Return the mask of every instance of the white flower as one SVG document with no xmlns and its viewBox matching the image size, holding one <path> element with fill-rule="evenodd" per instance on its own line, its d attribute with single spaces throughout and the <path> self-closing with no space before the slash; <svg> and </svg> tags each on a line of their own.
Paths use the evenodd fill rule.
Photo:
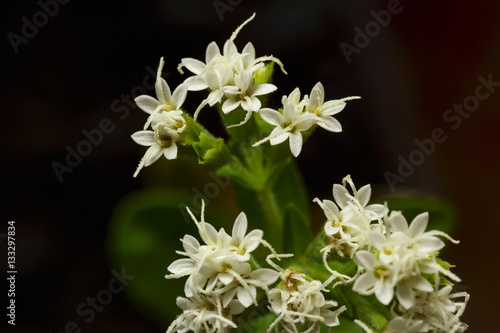
<svg viewBox="0 0 500 333">
<path fill-rule="evenodd" d="M 136 132 L 131 136 L 134 141 L 140 145 L 151 147 L 146 152 L 139 164 L 134 175 L 135 178 L 142 168 L 150 165 L 156 161 L 163 154 L 167 159 L 171 160 L 176 158 L 178 149 L 176 143 L 179 139 L 179 134 L 174 130 L 166 126 L 158 125 L 153 131 L 145 130 Z"/>
<path fill-rule="evenodd" d="M 175 319 L 168 329 L 166 333 L 176 332 L 185 332 L 226 333 L 232 329 L 237 327 L 233 320 L 233 316 L 242 313 L 244 308 L 237 300 L 233 300 L 225 307 L 222 306 L 222 301 L 218 298 L 212 298 L 199 295 L 200 296 L 190 298 L 178 297 L 176 301 L 178 307 L 182 309 L 183 313 Z"/>
<path fill-rule="evenodd" d="M 344 185 L 336 184 L 333 185 L 333 196 L 337 204 L 329 200 L 325 200 L 321 201 L 317 198 L 313 199 L 322 207 L 327 220 L 324 226 L 325 233 L 329 240 L 329 244 L 320 251 L 324 253 L 323 259 L 326 267 L 326 256 L 331 250 L 335 250 L 339 256 L 349 255 L 351 258 L 357 250 L 362 249 L 371 244 L 369 232 L 374 229 L 380 229 L 381 222 L 377 225 L 371 224 L 372 220 L 379 220 L 386 214 L 388 210 L 384 205 L 376 204 L 368 205 L 371 194 L 371 189 L 370 185 L 365 185 L 358 191 L 354 185 L 349 175 L 342 180 Z M 352 196 L 345 186 L 348 182 L 353 193 Z"/>
<path fill-rule="evenodd" d="M 423 320 L 414 320 L 410 318 L 398 317 L 394 317 L 389 323 L 387 327 L 386 333 L 417 333 L 422 332 Z"/>
<path fill-rule="evenodd" d="M 229 90 L 225 92 L 227 98 L 222 106 L 222 111 L 227 114 L 240 106 L 244 110 L 248 112 L 244 120 L 238 124 L 228 126 L 228 128 L 242 125 L 249 120 L 253 112 L 257 112 L 261 107 L 261 102 L 256 96 L 269 94 L 277 89 L 276 85 L 266 83 L 255 85 L 253 83 L 253 77 L 251 71 L 243 71 L 235 75 L 234 79 L 237 90 L 233 91 Z"/>
<path fill-rule="evenodd" d="M 277 126 L 270 134 L 269 136 L 253 144 L 253 147 L 257 146 L 265 142 L 270 141 L 271 145 L 277 145 L 289 139 L 290 150 L 296 158 L 301 152 L 303 141 L 302 132 L 311 128 L 315 122 L 315 116 L 310 114 L 304 114 L 294 106 L 294 102 L 288 102 L 284 107 L 283 114 L 275 110 L 268 108 L 259 109 L 259 113 L 264 120 L 272 125 Z"/>
<path fill-rule="evenodd" d="M 369 221 L 382 218 L 388 212 L 388 208 L 380 204 L 374 204 L 368 205 L 371 195 L 371 187 L 369 184 L 364 186 L 357 190 L 349 174 L 343 180 L 343 185 L 338 184 L 334 184 L 333 189 L 333 196 L 340 209 L 352 209 L 359 215 Z M 349 184 L 353 193 L 352 195 L 348 192 L 346 185 Z"/>
<path fill-rule="evenodd" d="M 332 312 L 331 307 L 337 306 L 337 302 L 330 300 L 326 300 L 322 292 L 327 291 L 322 283 L 318 280 L 308 281 L 303 274 L 287 269 L 280 274 L 282 282 L 278 287 L 271 289 L 268 293 L 268 298 L 271 306 L 269 308 L 277 317 L 266 332 L 270 333 L 274 328 L 277 333 L 280 324 L 286 332 L 299 332 L 298 327 L 303 324 L 308 324 L 308 329 L 304 332 L 320 332 L 320 322 L 328 327 L 331 327 L 339 325 L 338 315 L 345 310 L 344 306 Z"/>
<path fill-rule="evenodd" d="M 346 104 L 345 101 L 361 98 L 359 96 L 355 96 L 324 102 L 324 87 L 319 81 L 312 89 L 307 105 L 307 111 L 312 113 L 318 116 L 317 124 L 321 127 L 332 132 L 341 132 L 342 130 L 341 124 L 334 118 L 332 116 L 343 110 Z"/>
<path fill-rule="evenodd" d="M 467 328 L 466 324 L 460 322 L 460 318 L 464 311 L 469 298 L 469 294 L 462 292 L 452 293 L 452 287 L 448 285 L 440 289 L 437 287 L 431 292 L 422 292 L 417 296 L 415 305 L 409 309 L 399 308 L 403 312 L 402 317 L 409 321 L 414 320 L 420 320 L 422 324 L 421 332 L 432 332 L 447 333 L 464 332 Z M 462 302 L 453 300 L 458 298 L 463 298 Z"/>
<path fill-rule="evenodd" d="M 156 114 L 163 111 L 168 111 L 179 110 L 186 98 L 187 92 L 187 86 L 182 84 L 177 87 L 172 94 L 167 82 L 161 77 L 161 73 L 164 63 L 163 56 L 160 60 L 155 87 L 156 94 L 158 99 L 145 95 L 138 96 L 135 101 L 139 108 L 150 115 L 144 127 L 146 130 Z"/>
<path fill-rule="evenodd" d="M 355 257 L 357 261 L 367 271 L 357 278 L 353 286 L 353 290 L 363 295 L 367 295 L 374 294 L 382 304 L 387 305 L 392 300 L 394 293 L 394 288 L 397 276 L 395 273 L 397 272 L 397 267 L 393 267 L 386 265 L 377 259 L 368 251 L 361 250 L 361 251 L 356 252 Z"/>
</svg>

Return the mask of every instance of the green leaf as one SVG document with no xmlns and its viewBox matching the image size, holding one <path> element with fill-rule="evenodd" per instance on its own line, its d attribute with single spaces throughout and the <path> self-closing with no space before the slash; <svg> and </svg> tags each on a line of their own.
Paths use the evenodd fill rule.
<svg viewBox="0 0 500 333">
<path fill-rule="evenodd" d="M 285 208 L 284 221 L 284 233 L 283 231 L 284 239 L 284 252 L 298 254 L 304 253 L 312 240 L 312 236 L 306 215 L 292 204 L 290 204 Z"/>
<path fill-rule="evenodd" d="M 147 189 L 131 193 L 121 200 L 115 208 L 110 221 L 107 243 L 108 256 L 112 267 L 118 270 L 124 268 L 127 273 L 136 277 L 125 289 L 125 293 L 133 305 L 147 317 L 165 327 L 182 311 L 176 307 L 176 297 L 185 295 L 183 291 L 185 279 L 166 280 L 164 275 L 169 274 L 167 267 L 174 261 L 181 258 L 174 250 L 182 250 L 182 245 L 179 240 L 187 233 L 197 237 L 198 233 L 196 226 L 186 212 L 184 203 L 193 203 L 193 194 L 183 190 Z M 232 223 L 222 210 L 217 209 L 216 205 L 211 205 L 206 212 L 207 221 L 211 221 L 218 227 Z M 193 214 L 199 219 L 199 207 L 192 207 Z"/>
</svg>

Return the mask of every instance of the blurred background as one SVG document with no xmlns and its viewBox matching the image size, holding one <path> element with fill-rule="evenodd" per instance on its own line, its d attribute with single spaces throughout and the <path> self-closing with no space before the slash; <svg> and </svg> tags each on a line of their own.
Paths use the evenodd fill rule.
<svg viewBox="0 0 500 333">
<path fill-rule="evenodd" d="M 204 58 L 205 48 L 212 40 L 222 45 L 234 29 L 255 11 L 258 16 L 241 31 L 235 43 L 241 48 L 250 40 L 260 55 L 274 55 L 284 63 L 288 76 L 276 71 L 274 83 L 279 87 L 269 102 L 277 107 L 281 97 L 298 86 L 306 94 L 320 80 L 325 87 L 327 100 L 358 94 L 363 99 L 351 102 L 337 118 L 345 129 L 340 135 L 318 130 L 306 144 L 298 160 L 311 197 L 330 198 L 332 185 L 350 173 L 358 186 L 371 183 L 376 197 L 393 193 L 387 181 L 388 172 L 398 174 L 401 161 L 413 159 L 419 165 L 392 186 L 396 193 L 408 191 L 447 199 L 456 209 L 457 219 L 451 235 L 462 242 L 457 246 L 449 243 L 441 257 L 457 266 L 452 270 L 463 279 L 457 288 L 472 295 L 463 320 L 470 325 L 469 332 L 497 332 L 498 289 L 497 240 L 500 230 L 497 209 L 500 157 L 499 138 L 500 74 L 500 3 L 493 1 L 472 2 L 458 1 L 289 1 L 212 0 L 95 2 L 35 0 L 19 2 L 10 1 L 1 21 L 3 31 L 1 121 L 1 181 L 2 209 L 0 214 L 1 260 L 5 264 L 7 221 L 16 221 L 16 327 L 8 326 L 4 315 L 0 325 L 1 332 L 64 332 L 79 329 L 83 332 L 163 332 L 167 327 L 133 304 L 124 292 L 106 293 L 115 274 L 123 272 L 106 249 L 114 207 L 127 195 L 143 188 L 184 188 L 188 201 L 212 179 L 208 169 L 187 167 L 185 160 L 157 163 L 143 170 L 138 178 L 131 178 L 144 150 L 130 139 L 130 134 L 141 129 L 147 116 L 131 102 L 138 94 L 153 94 L 154 77 L 160 57 L 165 57 L 164 76 L 172 89 L 186 78 L 175 70 L 182 57 Z M 234 219 L 238 211 L 227 186 L 211 202 L 227 204 L 226 218 Z M 416 140 L 429 142 L 437 128 L 440 135 L 431 154 L 419 156 Z M 199 119 L 217 134 L 222 134 L 215 112 L 206 109 Z M 195 93 L 184 106 L 192 112 L 203 97 Z M 105 305 L 92 311 L 88 298 L 106 299 Z M 79 148 L 87 155 L 68 160 L 68 153 Z M 8 287 L 5 277 L 0 285 L 5 307 Z M 380 18 L 380 10 L 392 10 L 390 17 Z M 88 135 L 94 134 L 94 144 L 84 146 Z M 465 102 L 463 112 L 448 111 Z M 158 270 L 166 275 L 169 259 Z M 483 80 L 495 81 L 486 87 Z M 375 23 L 378 16 L 385 24 Z M 312 216 L 319 216 L 314 206 Z"/>
</svg>

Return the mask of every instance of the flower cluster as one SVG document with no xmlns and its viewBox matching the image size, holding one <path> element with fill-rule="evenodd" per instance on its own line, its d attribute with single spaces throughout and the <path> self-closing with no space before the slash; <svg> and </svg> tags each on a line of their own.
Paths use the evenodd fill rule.
<svg viewBox="0 0 500 333">
<path fill-rule="evenodd" d="M 467 302 L 455 303 L 450 299 L 469 296 L 465 293 L 450 294 L 451 286 L 446 286 L 440 289 L 440 281 L 447 278 L 456 281 L 461 280 L 449 270 L 450 266 L 435 256 L 445 245 L 438 236 L 444 237 L 454 243 L 459 243 L 440 230 L 426 231 L 429 216 L 427 212 L 417 215 L 410 225 L 400 211 L 390 211 L 386 205 L 376 204 L 369 204 L 371 193 L 370 185 L 366 185 L 357 190 L 349 175 L 348 176 L 343 179 L 343 184 L 334 184 L 333 195 L 335 201 L 314 199 L 323 210 L 327 220 L 324 226 L 324 231 L 328 244 L 322 249 L 324 266 L 336 277 L 340 275 L 331 269 L 327 261 L 328 254 L 333 252 L 342 257 L 347 255 L 355 259 L 358 266 L 358 274 L 351 278 L 343 279 L 344 284 L 355 280 L 352 289 L 362 295 L 375 295 L 379 302 L 385 305 L 396 299 L 400 316 L 396 313 L 388 328 L 388 332 L 420 332 L 435 331 L 439 332 L 460 331 L 467 327 L 458 320 Z M 347 183 L 351 187 L 352 195 L 347 188 Z M 431 299 L 435 304 L 430 306 Z"/>
<path fill-rule="evenodd" d="M 235 46 L 234 40 L 243 26 L 254 18 L 254 14 L 238 28 L 224 44 L 222 53 L 215 42 L 210 43 L 206 50 L 205 63 L 193 58 L 184 58 L 179 65 L 179 70 L 182 74 L 182 67 L 185 67 L 195 75 L 186 79 L 184 83 L 190 91 L 195 91 L 207 89 L 211 92 L 194 113 L 194 120 L 205 105 L 213 106 L 217 103 L 222 103 L 222 112 L 226 114 L 240 107 L 248 113 L 242 122 L 233 126 L 243 125 L 249 120 L 253 112 L 257 112 L 261 107 L 261 102 L 257 96 L 269 94 L 277 89 L 275 85 L 267 83 L 254 84 L 254 73 L 265 66 L 264 62 L 271 60 L 280 65 L 284 72 L 283 66 L 277 58 L 270 56 L 256 57 L 253 44 L 248 42 L 240 54 Z"/>
<path fill-rule="evenodd" d="M 230 235 L 222 228 L 218 230 L 204 219 L 204 201 L 202 205 L 201 222 L 187 209 L 198 230 L 201 240 L 187 234 L 182 239 L 183 251 L 176 251 L 184 257 L 173 261 L 168 267 L 167 279 L 185 278 L 184 295 L 177 298 L 177 305 L 183 311 L 172 323 L 166 332 L 228 332 L 236 328 L 237 317 L 246 318 L 244 311 L 252 306 L 268 306 L 269 318 L 276 317 L 266 331 L 319 333 L 325 327 L 330 329 L 340 324 L 339 316 L 347 316 L 368 332 L 463 332 L 467 327 L 460 319 L 470 295 L 464 292 L 452 293 L 451 281 L 461 281 L 451 270 L 451 266 L 437 257 L 444 245 L 443 238 L 456 242 L 442 231 L 427 231 L 429 213 L 420 214 L 409 224 L 400 211 L 390 211 L 387 204 L 370 204 L 371 186 L 367 185 L 357 189 L 349 175 L 339 184 L 333 184 L 333 200 L 313 199 L 323 211 L 326 218 L 322 233 L 315 238 L 310 235 L 308 218 L 299 211 L 308 204 L 303 199 L 307 196 L 288 152 L 273 154 L 277 149 L 260 146 L 268 141 L 272 147 L 288 140 L 291 155 L 298 157 L 305 140 L 317 126 L 331 132 L 342 132 L 342 125 L 333 117 L 345 108 L 347 101 L 360 98 L 355 96 L 325 101 L 324 86 L 319 81 L 306 96 L 297 88 L 281 99 L 282 107 L 277 109 L 263 107 L 263 96 L 276 91 L 278 87 L 269 83 L 274 63 L 286 74 L 281 62 L 273 56 L 256 57 L 255 47 L 249 41 L 240 53 L 234 42 L 241 29 L 254 18 L 254 14 L 234 31 L 221 50 L 214 41 L 206 49 L 204 62 L 193 58 L 183 58 L 177 69 L 183 74 L 183 67 L 193 73 L 172 92 L 161 74 L 164 63 L 161 58 L 155 85 L 156 98 L 143 95 L 134 99 L 140 109 L 149 114 L 143 129 L 132 135 L 133 141 L 148 147 L 133 177 L 164 155 L 168 160 L 177 158 L 179 148 L 198 157 L 198 162 L 234 179 L 237 200 L 243 200 L 249 216 L 257 216 L 252 222 L 261 227 L 247 233 L 248 221 L 244 212 L 236 218 Z M 230 139 L 216 138 L 197 121 L 200 112 L 206 105 L 219 107 L 227 128 L 242 126 L 230 132 Z M 188 92 L 206 90 L 207 94 L 191 117 L 181 109 Z M 261 244 L 272 253 L 266 257 L 271 268 L 261 268 L 262 251 L 255 251 Z M 277 248 L 301 254 L 277 254 L 266 240 L 262 229 Z M 285 269 L 272 261 L 287 257 Z M 391 310 L 377 312 L 383 305 Z M 286 183 L 286 190 L 276 189 Z M 256 148 L 242 149 L 250 144 Z"/>
<path fill-rule="evenodd" d="M 402 315 L 394 314 L 395 316 L 389 323 L 387 331 L 391 333 L 424 332 L 440 332 L 447 333 L 464 332 L 468 326 L 464 323 L 460 321 L 460 316 L 463 314 L 470 295 L 464 292 L 451 293 L 452 289 L 450 285 L 445 286 L 439 289 L 437 282 L 435 288 L 430 292 L 419 291 L 416 296 L 414 305 L 408 309 L 400 306 L 399 311 Z M 453 301 L 458 298 L 464 298 L 463 302 Z"/>
<path fill-rule="evenodd" d="M 253 304 L 257 305 L 257 288 L 265 289 L 277 280 L 279 273 L 272 269 L 265 268 L 253 269 L 250 261 L 252 252 L 261 244 L 266 245 L 274 252 L 270 246 L 263 240 L 263 232 L 257 229 L 247 233 L 247 219 L 245 214 L 241 213 L 237 218 L 233 227 L 231 236 L 227 234 L 223 228 L 218 231 L 210 224 L 204 221 L 204 203 L 199 223 L 188 208 L 188 212 L 198 228 L 200 236 L 204 243 L 203 245 L 193 236 L 185 235 L 182 240 L 184 251 L 176 252 L 187 257 L 175 261 L 167 268 L 172 274 L 165 277 L 169 279 L 188 276 L 185 286 L 184 291 L 187 298 L 180 297 L 177 301 L 178 306 L 183 310 L 183 314 L 174 321 L 167 332 L 191 330 L 195 332 L 226 332 L 231 327 L 235 329 L 236 325 L 232 322 L 232 315 L 241 313 L 244 309 Z"/>
<path fill-rule="evenodd" d="M 371 244 L 369 233 L 373 230 L 384 228 L 381 219 L 387 214 L 388 210 L 384 205 L 378 204 L 374 204 L 368 205 L 371 195 L 371 185 L 366 185 L 357 190 L 349 174 L 343 180 L 343 185 L 335 184 L 333 187 L 333 197 L 335 201 L 314 199 L 320 206 L 323 210 L 327 220 L 324 226 L 324 232 L 328 239 L 329 244 L 322 250 L 324 259 L 331 250 L 342 257 L 346 255 L 352 258 L 357 250 L 362 249 Z M 351 188 L 352 194 L 347 190 L 347 185 Z M 372 221 L 378 221 L 374 225 Z"/>
<path fill-rule="evenodd" d="M 346 309 L 345 305 L 334 311 L 329 309 L 338 305 L 334 300 L 326 300 L 322 292 L 328 292 L 325 286 L 330 281 L 323 282 L 316 280 L 312 280 L 304 274 L 299 273 L 292 269 L 285 270 L 275 267 L 281 271 L 280 275 L 281 281 L 279 285 L 268 292 L 268 298 L 271 305 L 269 309 L 277 317 L 266 332 L 270 333 L 275 328 L 275 332 L 279 332 L 280 325 L 283 327 L 284 331 L 297 333 L 301 332 L 308 333 L 319 333 L 321 323 L 330 328 L 339 325 L 338 315 Z M 299 330 L 307 324 L 307 329 Z"/>
<path fill-rule="evenodd" d="M 292 154 L 296 157 L 300 154 L 303 143 L 303 137 L 302 133 L 311 129 L 316 125 L 332 132 L 341 132 L 342 129 L 341 124 L 332 116 L 343 110 L 346 104 L 344 101 L 361 98 L 356 96 L 336 100 L 324 101 L 324 86 L 319 82 L 312 88 L 310 96 L 306 95 L 300 100 L 301 94 L 299 88 L 295 88 L 289 96 L 282 96 L 282 102 L 283 108 L 279 111 L 269 108 L 263 108 L 259 110 L 260 116 L 268 123 L 276 127 L 272 131 L 269 136 L 255 143 L 253 146 L 257 146 L 269 140 L 271 145 L 277 145 L 289 139 L 289 143 Z"/>
<path fill-rule="evenodd" d="M 176 144 L 186 127 L 186 123 L 183 117 L 183 111 L 180 109 L 186 98 L 188 88 L 184 85 L 179 85 L 172 94 L 167 82 L 161 77 L 161 73 L 164 63 L 163 58 L 161 58 L 155 85 L 156 94 L 158 99 L 145 95 L 138 96 L 135 101 L 139 108 L 150 115 L 142 131 L 138 131 L 132 135 L 132 139 L 138 144 L 149 147 L 136 170 L 134 177 L 138 174 L 143 167 L 151 165 L 163 154 L 167 159 L 171 160 L 177 157 L 178 148 Z M 150 125 L 153 130 L 146 130 Z"/>
</svg>

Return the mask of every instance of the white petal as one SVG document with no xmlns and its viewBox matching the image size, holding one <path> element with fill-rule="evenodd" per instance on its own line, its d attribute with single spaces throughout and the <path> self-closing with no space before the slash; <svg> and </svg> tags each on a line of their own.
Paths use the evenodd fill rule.
<svg viewBox="0 0 500 333">
<path fill-rule="evenodd" d="M 171 98 L 172 102 L 175 105 L 171 106 L 175 108 L 175 109 L 179 109 L 181 107 L 185 100 L 187 95 L 187 85 L 183 84 L 180 84 L 174 91 Z"/>
<path fill-rule="evenodd" d="M 280 274 L 276 271 L 271 269 L 266 268 L 262 268 L 256 270 L 251 273 L 250 274 L 250 278 L 261 282 L 265 285 L 270 285 L 275 282 L 278 278 Z"/>
<path fill-rule="evenodd" d="M 321 116 L 331 116 L 336 114 L 343 110 L 345 108 L 346 104 L 345 102 L 340 102 L 333 100 L 335 101 L 329 101 L 322 105 Z"/>
<path fill-rule="evenodd" d="M 337 204 L 341 209 L 347 206 L 347 204 L 350 200 L 347 195 L 349 194 L 346 188 L 339 184 L 334 184 L 333 189 L 333 196 Z"/>
<path fill-rule="evenodd" d="M 323 117 L 325 118 L 320 118 L 319 122 L 318 120 L 318 125 L 326 130 L 327 130 L 331 132 L 340 132 L 342 131 L 342 127 L 339 121 L 332 117 Z"/>
<path fill-rule="evenodd" d="M 371 231 L 369 234 L 369 236 L 373 244 L 378 250 L 382 250 L 383 247 L 386 242 L 386 238 L 384 235 L 377 231 Z"/>
<path fill-rule="evenodd" d="M 134 141 L 140 145 L 145 146 L 151 146 L 156 144 L 156 142 L 154 139 L 154 131 L 144 130 L 142 131 L 138 131 L 131 135 L 131 137 Z"/>
<path fill-rule="evenodd" d="M 234 297 L 235 293 L 236 295 L 236 289 L 238 288 L 232 288 L 230 289 L 224 293 L 223 300 L 223 304 L 222 304 L 225 309 L 231 301 Z"/>
<path fill-rule="evenodd" d="M 243 239 L 242 244 L 245 248 L 246 252 L 251 252 L 253 251 L 259 246 L 263 236 L 263 231 L 258 229 L 255 229 L 248 233 L 249 234 Z"/>
<path fill-rule="evenodd" d="M 426 212 L 420 214 L 415 217 L 411 224 L 409 228 L 409 237 L 413 238 L 424 233 L 427 227 L 429 214 Z"/>
<path fill-rule="evenodd" d="M 249 284 L 248 288 L 238 287 L 237 290 L 237 297 L 239 301 L 244 307 L 248 307 L 253 304 L 254 300 L 256 297 L 256 290 L 255 286 Z"/>
<path fill-rule="evenodd" d="M 175 261 L 166 268 L 172 273 L 175 274 L 190 274 L 195 265 L 194 260 L 187 258 L 183 258 Z"/>
<path fill-rule="evenodd" d="M 355 256 L 360 265 L 369 270 L 372 270 L 375 266 L 377 262 L 376 258 L 369 252 L 367 251 L 362 250 L 357 252 L 356 252 Z"/>
<path fill-rule="evenodd" d="M 370 199 L 371 195 L 371 186 L 369 185 L 365 185 L 358 190 L 357 194 L 357 198 L 361 205 L 361 206 L 365 207 L 368 203 Z"/>
<path fill-rule="evenodd" d="M 372 272 L 366 272 L 357 278 L 352 288 L 355 292 L 365 293 L 374 286 L 377 281 L 376 277 L 374 276 Z"/>
<path fill-rule="evenodd" d="M 198 76 L 193 76 L 186 79 L 183 84 L 186 85 L 188 90 L 191 91 L 199 91 L 208 88 L 207 84 L 203 78 Z"/>
<path fill-rule="evenodd" d="M 207 47 L 205 55 L 205 60 L 207 65 L 210 61 L 212 59 L 217 55 L 220 55 L 220 50 L 216 43 L 215 42 L 211 42 Z"/>
<path fill-rule="evenodd" d="M 227 285 L 234 281 L 234 276 L 232 274 L 228 273 L 219 273 L 218 276 L 219 280 L 225 285 Z"/>
<path fill-rule="evenodd" d="M 393 231 L 397 231 L 402 232 L 406 234 L 408 231 L 408 224 L 405 218 L 400 212 L 394 211 L 393 211 L 390 216 L 389 218 L 391 227 L 392 227 Z"/>
<path fill-rule="evenodd" d="M 394 295 L 394 287 L 391 285 L 387 283 L 383 283 L 375 290 L 375 294 L 377 298 L 382 304 L 386 305 L 390 304 L 389 303 L 392 299 Z"/>
<path fill-rule="evenodd" d="M 424 236 L 420 238 L 419 239 L 417 243 L 418 245 L 418 251 L 425 254 L 430 254 L 438 251 L 444 247 L 445 246 L 444 242 L 439 239 L 439 238 L 432 236 Z"/>
<path fill-rule="evenodd" d="M 241 100 L 234 98 L 229 98 L 223 103 L 222 107 L 222 111 L 226 114 L 232 111 L 238 107 L 241 104 Z"/>
<path fill-rule="evenodd" d="M 268 108 L 264 108 L 259 110 L 259 113 L 263 120 L 264 120 L 270 124 L 281 127 L 281 125 L 285 120 L 282 114 L 279 112 L 275 110 Z"/>
<path fill-rule="evenodd" d="M 190 235 L 186 234 L 181 241 L 182 241 L 185 252 L 189 254 L 193 254 L 198 253 L 198 249 L 200 248 L 200 244 L 196 238 Z"/>
<path fill-rule="evenodd" d="M 232 300 L 229 305 L 229 313 L 232 315 L 237 315 L 242 313 L 245 309 L 245 307 L 237 300 Z"/>
<path fill-rule="evenodd" d="M 310 96 L 310 110 L 314 111 L 317 108 L 323 103 L 324 99 L 324 89 L 323 85 L 319 82 L 312 88 Z"/>
<path fill-rule="evenodd" d="M 152 97 L 147 95 L 140 95 L 134 100 L 138 107 L 145 112 L 149 114 L 153 113 L 156 109 L 161 103 L 159 101 Z"/>
<path fill-rule="evenodd" d="M 408 309 L 413 306 L 415 298 L 413 293 L 407 284 L 403 283 L 401 283 L 397 285 L 396 290 L 396 295 L 398 300 L 402 306 L 406 309 Z"/>
<path fill-rule="evenodd" d="M 236 244 L 240 244 L 245 236 L 247 229 L 248 224 L 247 219 L 247 218 L 244 212 L 241 212 L 236 219 L 232 230 L 232 236 L 235 243 Z"/>
<path fill-rule="evenodd" d="M 323 200 L 325 214 L 329 221 L 330 220 L 336 220 L 340 219 L 338 217 L 340 213 L 338 208 L 336 204 L 333 201 L 329 200 Z"/>
<path fill-rule="evenodd" d="M 369 210 L 375 213 L 380 217 L 381 217 L 385 216 L 388 212 L 388 208 L 385 206 L 381 204 L 372 204 L 365 207 L 366 210 Z"/>
<path fill-rule="evenodd" d="M 298 115 L 300 113 L 299 110 L 297 110 L 292 102 L 287 102 L 283 109 L 283 117 L 286 119 L 290 120 L 294 120 L 297 114 Z"/>
<path fill-rule="evenodd" d="M 276 127 L 271 133 L 271 135 L 277 135 L 270 140 L 271 145 L 276 145 L 281 143 L 287 140 L 290 136 L 290 132 L 286 131 L 279 127 Z"/>
<path fill-rule="evenodd" d="M 261 107 L 261 102 L 257 97 L 251 96 L 253 97 L 246 96 L 244 101 L 241 102 L 241 105 L 243 109 L 248 111 L 251 112 L 257 112 Z"/>
<path fill-rule="evenodd" d="M 271 84 L 263 83 L 265 84 L 259 84 L 252 87 L 250 92 L 249 94 L 253 96 L 256 96 L 268 94 L 278 89 L 277 88 L 275 85 Z"/>
<path fill-rule="evenodd" d="M 420 275 L 416 275 L 411 278 L 410 281 L 411 286 L 415 289 L 426 292 L 432 292 L 434 289 L 430 282 L 426 279 Z"/>
<path fill-rule="evenodd" d="M 290 149 L 293 155 L 296 157 L 300 154 L 302 148 L 303 140 L 302 134 L 298 131 L 295 132 L 290 134 Z"/>
<path fill-rule="evenodd" d="M 188 70 L 195 74 L 199 74 L 205 69 L 206 65 L 202 62 L 196 59 L 192 58 L 185 58 L 181 59 L 181 65 L 185 66 Z"/>
<path fill-rule="evenodd" d="M 178 150 L 177 145 L 176 146 L 175 142 L 172 142 L 171 146 L 166 148 L 163 148 L 163 155 L 169 160 L 171 160 L 176 159 Z"/>
<path fill-rule="evenodd" d="M 144 156 L 147 156 L 147 158 L 144 164 L 145 168 L 146 167 L 150 165 L 159 159 L 162 154 L 163 150 L 159 145 L 153 145 L 147 150 Z"/>
<path fill-rule="evenodd" d="M 199 230 L 200 236 L 207 245 L 211 245 L 216 243 L 218 237 L 218 233 L 216 229 L 210 224 L 205 222 L 200 222 L 199 225 Z"/>
<path fill-rule="evenodd" d="M 159 82 L 158 79 L 155 85 L 156 94 L 162 104 L 170 104 L 171 96 L 171 92 L 169 87 L 167 83 L 163 78 L 159 78 Z"/>
</svg>

